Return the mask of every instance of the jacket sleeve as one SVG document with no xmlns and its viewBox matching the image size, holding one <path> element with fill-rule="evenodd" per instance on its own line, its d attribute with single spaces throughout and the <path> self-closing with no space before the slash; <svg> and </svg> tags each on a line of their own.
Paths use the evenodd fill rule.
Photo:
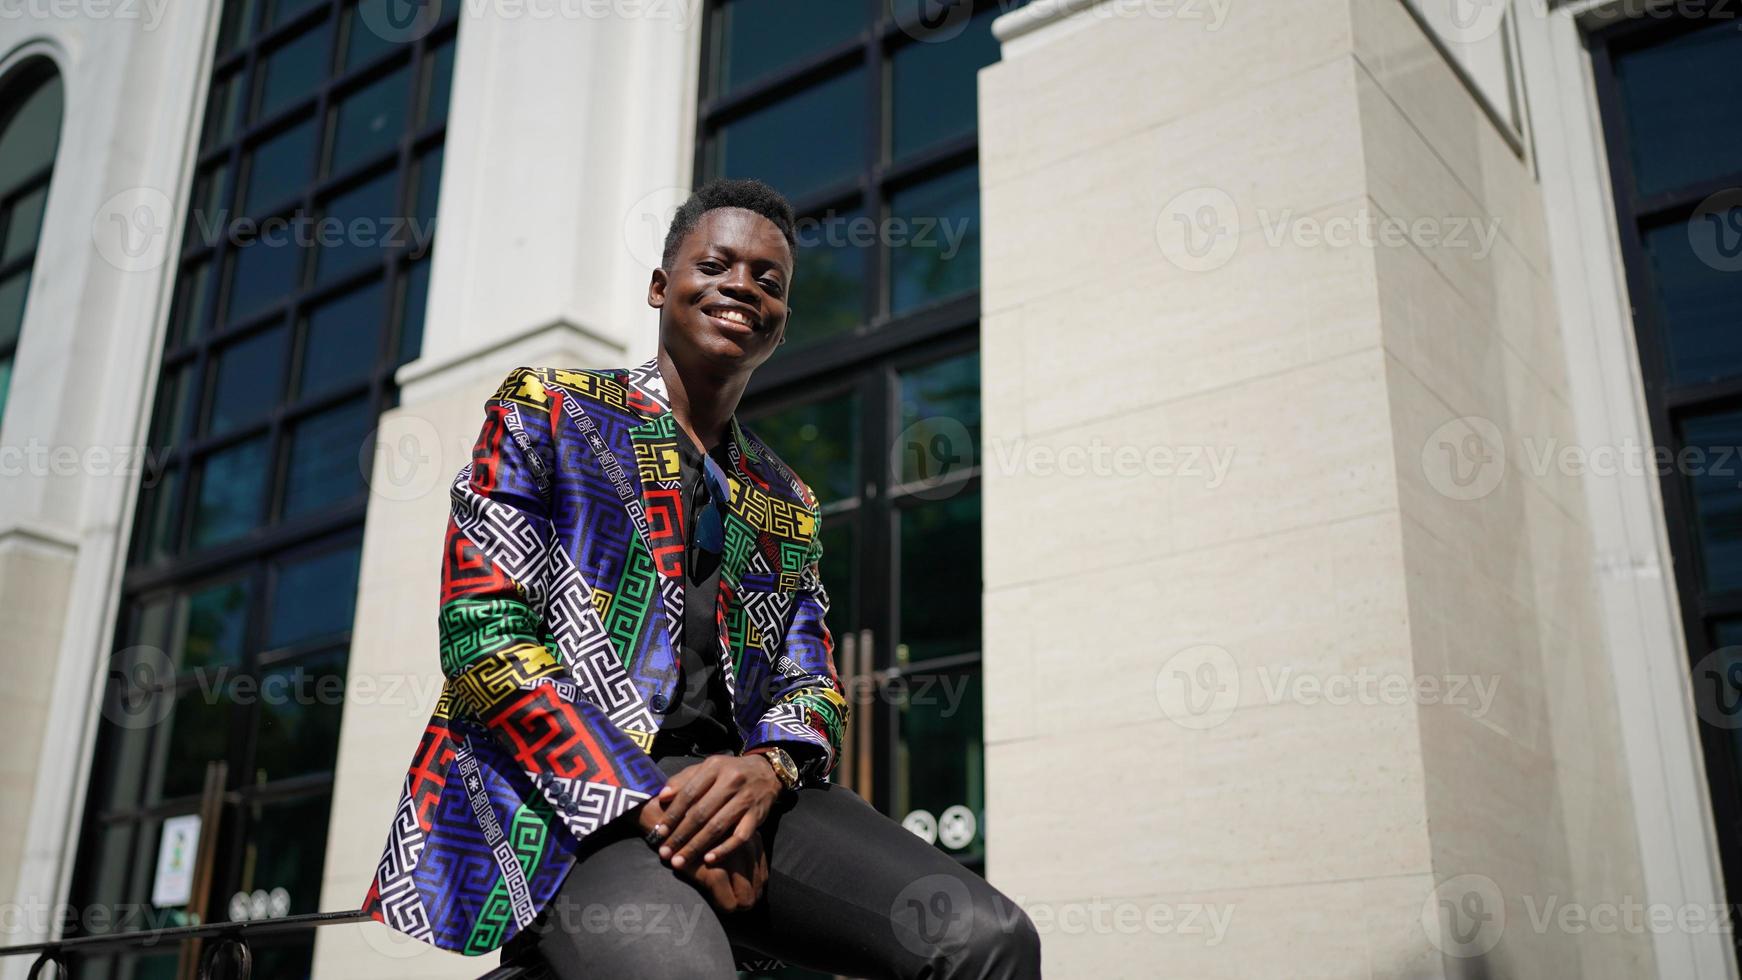
<svg viewBox="0 0 1742 980">
<path fill-rule="evenodd" d="M 812 496 L 808 501 L 815 532 L 800 575 L 795 612 L 775 662 L 776 677 L 770 692 L 771 707 L 759 720 L 747 739 L 746 750 L 769 744 L 778 744 L 792 755 L 805 784 L 826 783 L 837 765 L 844 728 L 851 714 L 833 659 L 833 640 L 825 619 L 831 603 L 820 576 L 820 558 L 822 554 L 820 509 Z"/>
<path fill-rule="evenodd" d="M 535 370 L 517 367 L 485 405 L 485 418 L 470 461 L 454 479 L 443 561 L 439 628 L 441 663 L 458 715 L 476 723 L 531 781 L 578 840 L 657 793 L 668 781 L 656 763 L 578 688 L 545 626 L 545 604 L 564 599 L 550 595 L 552 551 L 563 546 L 554 533 L 551 493 L 556 456 L 549 399 Z"/>
</svg>

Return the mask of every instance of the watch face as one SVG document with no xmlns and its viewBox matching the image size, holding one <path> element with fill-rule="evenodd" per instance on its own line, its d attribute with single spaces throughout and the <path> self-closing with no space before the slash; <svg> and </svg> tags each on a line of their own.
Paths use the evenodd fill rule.
<svg viewBox="0 0 1742 980">
<path fill-rule="evenodd" d="M 775 768 L 783 784 L 790 788 L 797 784 L 797 770 L 789 754 L 782 750 L 778 749 L 769 754 L 776 764 Z"/>
</svg>

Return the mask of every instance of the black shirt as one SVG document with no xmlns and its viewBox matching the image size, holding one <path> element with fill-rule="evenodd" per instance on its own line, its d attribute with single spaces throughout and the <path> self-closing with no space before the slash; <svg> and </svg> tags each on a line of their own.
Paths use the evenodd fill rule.
<svg viewBox="0 0 1742 980">
<path fill-rule="evenodd" d="M 720 558 L 694 546 L 702 501 L 709 492 L 704 483 L 705 472 L 702 452 L 681 428 L 677 429 L 680 464 L 680 501 L 688 537 L 684 561 L 685 579 L 684 620 L 680 653 L 680 677 L 671 708 L 660 725 L 662 731 L 679 734 L 701 745 L 736 751 L 739 746 L 717 653 L 718 631 L 715 618 L 720 572 Z M 722 440 L 711 455 L 730 473 L 726 443 Z"/>
</svg>

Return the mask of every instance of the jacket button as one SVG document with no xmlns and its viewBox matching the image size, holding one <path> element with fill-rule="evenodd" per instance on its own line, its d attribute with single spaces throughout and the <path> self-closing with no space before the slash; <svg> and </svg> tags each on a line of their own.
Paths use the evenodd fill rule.
<svg viewBox="0 0 1742 980">
<path fill-rule="evenodd" d="M 651 706 L 654 711 L 659 712 L 664 712 L 668 706 L 668 699 L 662 694 L 655 694 L 651 699 Z"/>
</svg>

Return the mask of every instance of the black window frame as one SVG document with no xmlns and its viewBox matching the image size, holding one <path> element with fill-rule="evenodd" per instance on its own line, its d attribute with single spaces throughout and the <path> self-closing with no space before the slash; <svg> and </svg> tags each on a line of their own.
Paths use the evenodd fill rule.
<svg viewBox="0 0 1742 980">
<path fill-rule="evenodd" d="M 1666 330 L 1653 296 L 1651 262 L 1644 243 L 1646 231 L 1686 223 L 1712 194 L 1742 186 L 1742 159 L 1734 171 L 1662 192 L 1639 195 L 1630 151 L 1632 146 L 1616 63 L 1617 56 L 1672 41 L 1703 30 L 1736 30 L 1734 17 L 1716 12 L 1709 18 L 1656 10 L 1584 34 L 1605 142 L 1620 254 L 1623 261 L 1653 446 L 1679 451 L 1681 422 L 1691 416 L 1742 408 L 1742 375 L 1710 382 L 1676 383 L 1670 379 Z M 1705 585 L 1693 484 L 1678 466 L 1658 466 L 1659 485 L 1695 702 L 1702 707 L 1698 728 L 1712 808 L 1724 886 L 1730 895 L 1742 894 L 1742 753 L 1731 731 L 1707 720 L 1703 708 L 1718 692 L 1698 674 L 1702 661 L 1721 646 L 1714 635 L 1719 621 L 1742 616 L 1742 589 L 1713 593 Z M 1732 936 L 1733 947 L 1742 950 L 1742 936 Z"/>
<path fill-rule="evenodd" d="M 858 622 L 829 618 L 840 671 L 844 639 L 873 639 L 873 670 L 886 679 L 973 669 L 983 672 L 983 650 L 897 666 L 895 638 L 900 636 L 900 570 L 897 556 L 902 511 L 933 500 L 939 484 L 901 486 L 883 450 L 899 435 L 901 372 L 979 349 L 981 286 L 899 313 L 891 313 L 892 282 L 887 247 L 866 248 L 864 317 L 854 329 L 771 359 L 749 381 L 739 415 L 753 431 L 759 418 L 850 392 L 857 392 L 858 489 L 847 498 L 823 503 L 824 530 L 832 520 L 853 520 L 857 559 L 848 596 L 831 591 L 836 608 L 851 605 Z M 715 175 L 709 139 L 720 127 L 858 68 L 867 72 L 863 161 L 856 176 L 790 199 L 799 218 L 861 211 L 884 227 L 895 194 L 941 176 L 979 166 L 979 126 L 968 134 L 939 141 L 897 161 L 891 160 L 885 133 L 891 128 L 894 52 L 923 38 L 926 29 L 891 15 L 888 0 L 854 0 L 868 5 L 868 26 L 852 37 L 722 95 L 711 91 L 724 38 L 719 17 L 722 0 L 710 0 L 705 11 L 693 169 L 697 186 Z M 895 797 L 895 763 L 900 744 L 899 705 L 880 695 L 859 711 L 868 713 L 873 785 L 859 790 L 885 809 Z M 980 494 L 982 463 L 951 472 L 955 494 Z M 969 16 L 1021 6 L 1010 0 L 977 0 Z M 984 873 L 983 858 L 945 850 L 968 867 Z M 841 760 L 843 773 L 853 760 Z"/>
<path fill-rule="evenodd" d="M 305 663 L 350 645 L 351 627 L 278 650 L 267 648 L 275 582 L 282 566 L 361 546 L 369 495 L 367 488 L 293 519 L 280 519 L 289 475 L 291 440 L 299 423 L 346 404 L 364 404 L 373 420 L 399 401 L 394 372 L 415 354 L 414 339 L 400 336 L 420 265 L 428 263 L 433 236 L 411 236 L 337 277 L 317 279 L 317 246 L 304 250 L 294 287 L 270 307 L 228 324 L 221 320 L 225 263 L 242 248 L 224 233 L 209 241 L 195 233 L 194 211 L 205 204 L 196 194 L 207 174 L 221 174 L 220 202 L 234 203 L 247 151 L 293 126 L 312 120 L 316 130 L 312 178 L 270 212 L 224 211 L 225 218 L 305 215 L 312 226 L 327 200 L 386 174 L 395 174 L 395 217 L 417 217 L 422 163 L 445 150 L 452 88 L 451 59 L 445 92 L 436 93 L 432 79 L 441 62 L 454 56 L 461 17 L 460 3 L 446 0 L 437 22 L 347 70 L 345 30 L 360 0 L 314 0 L 278 25 L 269 23 L 270 3 L 229 0 L 216 44 L 234 32 L 231 13 L 245 8 L 255 22 L 229 50 L 209 51 L 205 77 L 208 99 L 217 99 L 226 84 L 245 83 L 239 124 L 212 140 L 225 125 L 205 110 L 188 179 L 196 193 L 182 222 L 182 234 L 154 400 L 182 396 L 186 409 L 161 415 L 177 419 L 169 431 L 153 431 L 148 438 L 174 482 L 141 483 L 120 589 L 114 651 L 129 649 L 147 604 L 193 593 L 214 582 L 242 580 L 249 593 L 236 675 L 258 679 L 291 662 Z M 207 920 L 223 921 L 229 892 L 246 867 L 246 821 L 250 807 L 282 801 L 331 799 L 335 780 L 332 765 L 260 784 L 251 783 L 261 703 L 230 708 L 226 729 L 228 775 L 220 824 L 201 831 L 218 834 Z M 382 297 L 374 360 L 366 374 L 306 397 L 293 391 L 309 314 L 334 299 L 370 288 L 378 283 Z M 100 725 L 79 834 L 72 895 L 75 909 L 90 903 L 103 832 L 114 825 L 133 826 L 126 866 L 137 870 L 156 853 L 155 820 L 199 811 L 199 793 L 150 802 L 143 790 L 131 805 L 102 806 L 107 751 L 116 739 L 113 725 Z M 218 452 L 263 437 L 266 447 L 261 522 L 244 534 L 204 548 L 193 548 L 191 528 L 201 465 Z M 264 397 L 271 411 L 217 434 L 203 434 L 219 352 L 230 343 L 276 329 L 288 331 L 282 391 Z M 407 71 L 405 113 L 393 144 L 336 172 L 327 165 L 335 109 L 345 97 L 401 70 Z M 252 119 L 250 110 L 260 84 L 257 68 L 267 54 L 310 28 L 327 30 L 327 74 L 271 118 Z M 147 554 L 156 491 L 172 492 L 169 554 Z M 183 285 L 203 288 L 199 319 L 177 331 Z M 306 931 L 256 943 L 269 956 L 313 943 Z M 128 975 L 135 955 L 88 967 Z M 168 725 L 149 731 L 146 758 L 153 757 Z M 195 397 L 169 383 L 178 373 Z M 358 450 L 367 459 L 372 432 Z"/>
</svg>

